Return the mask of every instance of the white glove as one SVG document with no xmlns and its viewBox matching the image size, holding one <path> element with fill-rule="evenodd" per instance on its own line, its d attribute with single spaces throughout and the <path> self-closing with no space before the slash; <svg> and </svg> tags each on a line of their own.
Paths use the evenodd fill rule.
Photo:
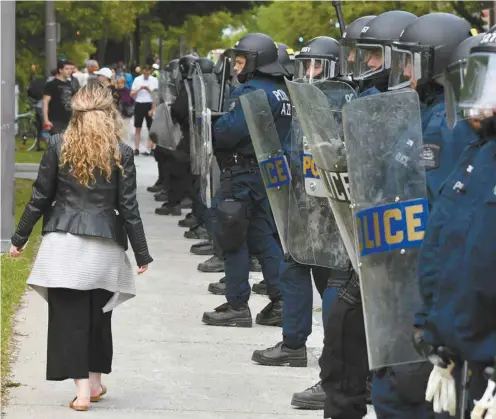
<svg viewBox="0 0 496 419">
<path fill-rule="evenodd" d="M 453 361 L 445 368 L 435 365 L 430 375 L 426 392 L 426 401 L 433 403 L 433 409 L 435 413 L 439 413 L 448 412 L 450 416 L 456 416 L 456 405 L 457 401 L 456 394 L 456 388 L 455 381 L 452 375 L 452 371 L 455 365 Z"/>
<path fill-rule="evenodd" d="M 488 381 L 488 385 L 484 394 L 480 400 L 475 402 L 475 407 L 471 414 L 471 419 L 496 419 L 496 384 L 493 380 L 489 379 Z"/>
</svg>

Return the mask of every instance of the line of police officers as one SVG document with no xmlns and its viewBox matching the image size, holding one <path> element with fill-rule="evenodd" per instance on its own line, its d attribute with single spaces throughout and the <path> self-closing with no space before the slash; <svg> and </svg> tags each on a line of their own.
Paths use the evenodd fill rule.
<svg viewBox="0 0 496 419">
<path fill-rule="evenodd" d="M 225 278 L 209 287 L 210 292 L 226 295 L 226 303 L 203 315 L 203 323 L 213 326 L 251 327 L 249 272 L 251 254 L 261 263 L 265 288 L 271 303 L 255 317 L 259 325 L 282 326 L 282 340 L 274 346 L 253 352 L 252 360 L 264 366 L 307 366 L 306 341 L 312 330 L 312 278 L 323 300 L 324 346 L 320 361 L 320 382 L 293 397 L 292 405 L 308 409 L 324 409 L 324 418 L 362 419 L 370 397 L 378 418 L 446 418 L 448 413 L 467 418 L 489 383 L 484 402 L 475 409 L 496 415 L 491 376 L 496 349 L 496 288 L 491 279 L 496 271 L 496 219 L 496 147 L 496 29 L 474 36 L 467 21 L 451 14 L 433 13 L 418 17 L 405 11 L 390 11 L 377 16 L 362 17 L 349 24 L 340 41 L 325 36 L 312 39 L 294 59 L 292 51 L 263 34 L 247 34 L 216 65 L 208 59 L 188 56 L 170 62 L 164 91 L 177 91 L 169 98 L 172 122 L 179 124 L 183 135 L 176 149 L 157 146 L 160 180 L 167 190 L 166 214 L 180 213 L 180 201 L 186 194 L 192 199 L 194 223 L 204 226 L 216 254 L 225 263 Z M 218 104 L 210 103 L 212 132 L 190 132 L 206 115 L 194 115 L 197 85 L 192 82 L 195 74 L 203 78 L 210 73 L 225 92 Z M 215 176 L 207 154 L 194 145 L 193 134 L 210 141 L 219 171 Z M 191 171 L 193 159 L 207 166 L 207 189 L 203 170 Z M 343 215 L 346 211 L 354 215 L 351 230 Z M 209 203 L 201 196 L 208 192 L 214 195 Z M 375 202 L 364 208 L 373 191 Z"/>
</svg>

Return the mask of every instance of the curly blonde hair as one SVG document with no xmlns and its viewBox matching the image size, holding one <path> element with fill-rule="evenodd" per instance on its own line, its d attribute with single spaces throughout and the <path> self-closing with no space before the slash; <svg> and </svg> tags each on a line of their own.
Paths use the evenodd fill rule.
<svg viewBox="0 0 496 419">
<path fill-rule="evenodd" d="M 122 170 L 119 142 L 123 139 L 123 124 L 122 119 L 115 106 L 111 89 L 100 84 L 95 84 L 81 88 L 73 97 L 72 102 L 73 114 L 67 129 L 63 135 L 63 143 L 61 149 L 61 167 L 68 166 L 70 172 L 77 180 L 81 184 L 88 187 L 90 181 L 95 182 L 95 172 L 97 168 L 109 183 L 115 166 Z"/>
</svg>

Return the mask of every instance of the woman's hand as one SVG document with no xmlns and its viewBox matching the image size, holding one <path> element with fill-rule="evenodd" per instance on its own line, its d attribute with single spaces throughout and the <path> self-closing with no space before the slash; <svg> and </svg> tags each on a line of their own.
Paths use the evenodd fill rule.
<svg viewBox="0 0 496 419">
<path fill-rule="evenodd" d="M 10 257 L 16 257 L 20 256 L 23 249 L 24 248 L 17 248 L 16 246 L 12 245 L 11 245 L 9 253 Z"/>
<path fill-rule="evenodd" d="M 144 265 L 144 266 L 139 267 L 137 271 L 138 276 L 139 275 L 143 273 L 148 270 L 148 265 Z"/>
</svg>

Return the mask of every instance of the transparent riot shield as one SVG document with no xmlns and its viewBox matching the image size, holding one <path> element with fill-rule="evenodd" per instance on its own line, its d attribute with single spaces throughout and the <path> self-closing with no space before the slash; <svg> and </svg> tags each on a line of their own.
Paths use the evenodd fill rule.
<svg viewBox="0 0 496 419">
<path fill-rule="evenodd" d="M 177 96 L 177 90 L 175 82 L 174 83 L 172 72 L 163 70 L 160 72 L 159 85 L 159 90 L 161 99 L 166 103 L 169 104 L 173 102 Z"/>
<path fill-rule="evenodd" d="M 288 254 L 287 235 L 289 199 L 294 195 L 290 193 L 291 185 L 291 174 L 287 159 L 282 149 L 280 140 L 274 122 L 270 106 L 266 94 L 263 90 L 258 90 L 239 97 L 240 101 L 260 168 L 264 183 L 283 249 L 285 254 Z"/>
<path fill-rule="evenodd" d="M 200 195 L 203 202 L 207 207 L 211 207 L 211 200 L 220 184 L 220 171 L 213 154 L 212 135 L 212 127 L 211 108 L 212 104 L 218 103 L 218 98 L 211 96 L 219 93 L 218 84 L 216 78 L 209 74 L 203 74 L 198 66 L 193 77 L 193 83 L 195 95 L 195 101 L 196 119 L 198 131 L 197 155 L 196 155 L 200 178 Z"/>
<path fill-rule="evenodd" d="M 198 170 L 196 174 L 201 175 L 201 172 L 203 160 L 203 142 L 204 136 L 203 127 L 203 121 L 206 116 L 207 102 L 205 85 L 200 67 L 196 65 L 192 78 L 193 92 L 194 97 L 195 121 L 196 136 L 195 137 L 195 154 L 192 158 L 196 159 L 195 166 Z"/>
<path fill-rule="evenodd" d="M 343 270 L 348 269 L 349 259 L 330 206 L 326 191 L 321 180 L 306 139 L 300 124 L 294 111 L 291 129 L 290 158 L 290 166 L 292 181 L 292 187 L 289 192 L 294 195 L 288 199 L 288 215 L 287 242 L 288 250 L 294 260 L 300 263 L 328 267 Z"/>
<path fill-rule="evenodd" d="M 304 132 L 304 136 L 307 142 L 316 165 L 319 176 L 324 185 L 334 217 L 349 257 L 354 267 L 358 273 L 358 261 L 355 245 L 353 220 L 350 205 L 348 173 L 344 144 L 342 121 L 342 108 L 344 104 L 356 98 L 356 92 L 346 83 L 334 81 L 327 81 L 310 84 L 286 80 L 293 104 Z"/>
<path fill-rule="evenodd" d="M 351 102 L 342 109 L 352 205 L 355 224 L 359 263 L 359 270 L 370 368 L 375 369 L 386 366 L 425 360 L 415 352 L 412 342 L 411 331 L 415 311 L 420 305 L 417 276 L 418 255 L 422 244 L 428 215 L 428 208 L 425 175 L 421 157 L 423 146 L 419 98 L 415 90 L 404 90 L 369 96 Z"/>
<path fill-rule="evenodd" d="M 197 139 L 197 133 L 194 102 L 194 97 L 193 92 L 190 86 L 188 81 L 186 80 L 184 84 L 188 99 L 189 128 L 190 140 L 190 150 L 191 170 L 194 175 L 198 175 L 199 173 L 198 161 L 195 156 L 198 154 L 197 147 L 198 140 Z"/>
</svg>

